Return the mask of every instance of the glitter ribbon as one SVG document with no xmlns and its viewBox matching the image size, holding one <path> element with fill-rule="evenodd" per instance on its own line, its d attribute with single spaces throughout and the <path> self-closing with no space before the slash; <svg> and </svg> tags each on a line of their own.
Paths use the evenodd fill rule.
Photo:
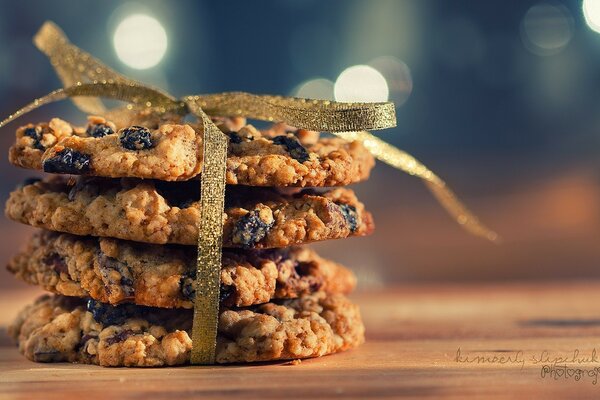
<svg viewBox="0 0 600 400">
<path fill-rule="evenodd" d="M 132 103 L 128 108 L 149 108 L 158 113 L 173 112 L 181 115 L 192 114 L 202 121 L 203 137 L 203 162 L 201 178 L 201 215 L 199 225 L 197 272 L 191 358 L 192 364 L 212 364 L 215 359 L 219 304 L 221 257 L 227 147 L 227 138 L 210 119 L 209 115 L 228 116 L 243 116 L 259 120 L 283 122 L 298 128 L 329 132 L 349 141 L 358 140 L 378 159 L 398 169 L 422 179 L 449 213 L 468 231 L 493 241 L 497 239 L 497 235 L 482 224 L 457 198 L 441 179 L 413 157 L 365 131 L 394 127 L 396 123 L 394 103 L 345 103 L 267 95 L 257 95 L 240 92 L 186 96 L 179 100 L 165 92 L 123 76 L 69 42 L 63 32 L 53 22 L 46 22 L 34 38 L 35 45 L 47 55 L 65 87 L 38 99 L 14 113 L 0 123 L 0 127 L 28 112 L 50 102 L 71 98 L 82 111 L 93 114 L 108 115 L 116 110 L 108 110 L 99 98 L 104 97 Z"/>
</svg>

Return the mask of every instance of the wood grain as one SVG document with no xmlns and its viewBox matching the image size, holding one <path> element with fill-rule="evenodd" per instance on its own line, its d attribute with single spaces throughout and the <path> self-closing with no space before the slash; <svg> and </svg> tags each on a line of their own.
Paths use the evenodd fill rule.
<svg viewBox="0 0 600 400">
<path fill-rule="evenodd" d="M 542 365 L 557 357 L 572 358 L 574 351 L 579 351 L 578 361 L 568 360 L 568 366 L 588 372 L 600 367 L 600 283 L 575 282 L 566 284 L 436 285 L 402 287 L 357 293 L 353 298 L 361 304 L 368 331 L 368 342 L 357 350 L 291 365 L 284 363 L 248 365 L 151 369 L 113 369 L 71 364 L 37 364 L 24 360 L 3 334 L 0 343 L 0 397 L 20 399 L 42 398 L 55 399 L 130 398 L 134 399 L 221 398 L 239 397 L 250 398 L 366 398 L 370 397 L 458 399 L 471 398 L 501 399 L 562 398 L 599 398 L 600 381 L 593 385 L 593 376 L 586 375 L 575 381 L 576 369 L 562 377 L 541 376 Z M 30 301 L 34 293 L 30 291 L 6 292 L 0 298 L 0 325 L 6 325 L 20 306 Z M 521 353 L 522 362 L 489 362 L 494 356 L 518 359 Z M 479 357 L 480 362 L 456 362 L 458 348 L 462 356 L 473 360 Z M 544 353 L 550 359 L 545 363 L 534 362 Z M 595 346 L 598 350 L 597 360 L 583 360 L 592 356 Z"/>
</svg>

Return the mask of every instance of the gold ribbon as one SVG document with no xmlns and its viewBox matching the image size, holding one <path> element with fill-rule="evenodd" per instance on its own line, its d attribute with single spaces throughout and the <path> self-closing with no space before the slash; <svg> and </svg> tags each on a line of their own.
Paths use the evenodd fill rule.
<svg viewBox="0 0 600 400">
<path fill-rule="evenodd" d="M 183 115 L 190 113 L 202 120 L 204 157 L 201 178 L 201 216 L 199 224 L 198 255 L 191 360 L 192 364 L 212 364 L 215 358 L 219 303 L 221 257 L 227 144 L 226 137 L 211 120 L 209 115 L 230 116 L 238 115 L 260 120 L 283 122 L 299 128 L 330 132 L 344 139 L 361 141 L 376 158 L 398 169 L 422 179 L 449 213 L 470 232 L 493 241 L 499 237 L 482 224 L 457 198 L 440 178 L 411 156 L 365 131 L 395 127 L 395 106 L 391 103 L 345 103 L 236 92 L 216 94 L 186 96 L 179 100 L 164 92 L 121 75 L 87 53 L 70 43 L 62 31 L 52 22 L 46 22 L 34 38 L 35 43 L 49 58 L 65 87 L 38 99 L 14 113 L 0 123 L 0 127 L 34 109 L 48 103 L 69 98 L 84 112 L 103 115 L 109 112 L 99 98 L 104 97 L 130 102 L 137 107 L 151 108 L 157 112 L 173 112 Z"/>
</svg>

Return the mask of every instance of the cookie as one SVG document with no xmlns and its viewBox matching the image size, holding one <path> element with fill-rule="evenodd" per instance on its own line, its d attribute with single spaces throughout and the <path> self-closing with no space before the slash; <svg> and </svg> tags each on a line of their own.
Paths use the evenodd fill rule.
<svg viewBox="0 0 600 400">
<path fill-rule="evenodd" d="M 158 244 L 172 243 L 190 245 L 197 245 L 198 225 L 200 216 L 199 185 L 198 181 L 175 182 L 129 179 L 120 180 L 89 177 L 70 179 L 65 176 L 55 175 L 45 180 L 27 184 L 12 192 L 6 206 L 6 215 L 11 219 L 44 229 L 75 234 L 108 237 Z M 272 188 L 258 188 L 234 185 L 227 188 L 225 212 L 223 216 L 224 228 L 223 247 L 256 248 L 284 247 L 315 241 L 365 235 L 371 233 L 374 228 L 372 218 L 350 189 L 339 188 L 319 193 L 313 190 L 305 189 L 293 194 L 284 194 Z"/>
<path fill-rule="evenodd" d="M 174 181 L 188 180 L 199 175 L 202 167 L 202 128 L 196 125 L 164 122 L 154 126 L 134 125 L 119 128 L 116 124 L 99 117 L 90 117 L 87 128 L 77 127 L 57 118 L 52 119 L 49 123 L 31 124 L 19 128 L 16 133 L 16 141 L 9 151 L 10 162 L 21 167 L 57 173 L 119 178 L 128 177 Z M 347 142 L 338 138 L 319 138 L 319 133 L 300 130 L 289 131 L 282 125 L 277 125 L 269 130 L 261 132 L 250 125 L 243 125 L 244 120 L 223 119 L 216 122 L 229 138 L 226 183 L 256 186 L 295 186 L 304 187 L 341 186 L 367 179 L 374 164 L 374 158 L 360 142 Z"/>
<path fill-rule="evenodd" d="M 63 361 L 96 364 L 106 366 L 151 367 L 188 364 L 192 345 L 191 336 L 192 310 L 174 309 L 161 309 L 130 305 L 112 306 L 90 300 L 60 296 L 43 296 L 22 311 L 7 331 L 18 343 L 19 349 L 28 359 L 39 362 L 59 362 Z M 216 357 L 216 363 L 268 361 L 316 357 L 345 350 L 360 345 L 364 340 L 364 329 L 357 306 L 340 294 L 329 295 L 320 292 L 297 299 L 265 304 L 245 309 L 220 309 Z"/>
<path fill-rule="evenodd" d="M 8 270 L 27 283 L 38 285 L 49 291 L 67 296 L 88 297 L 109 304 L 132 303 L 140 305 L 169 308 L 177 307 L 193 308 L 194 282 L 196 268 L 197 250 L 190 246 L 162 245 L 150 245 L 113 239 L 85 237 L 40 230 L 30 240 L 25 248 L 8 263 Z M 352 272 L 337 263 L 321 258 L 311 249 L 294 247 L 283 249 L 251 250 L 227 250 L 223 252 L 221 276 L 221 304 L 225 306 L 247 306 L 265 303 L 273 299 L 295 298 L 318 291 L 333 293 L 348 293 L 355 287 L 356 279 Z"/>
</svg>

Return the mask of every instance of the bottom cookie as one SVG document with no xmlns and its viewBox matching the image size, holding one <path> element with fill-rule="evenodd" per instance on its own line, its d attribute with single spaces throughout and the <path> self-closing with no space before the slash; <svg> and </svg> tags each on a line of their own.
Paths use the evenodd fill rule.
<svg viewBox="0 0 600 400">
<path fill-rule="evenodd" d="M 38 362 L 78 362 L 106 366 L 151 367 L 189 364 L 191 345 L 192 310 L 164 309 L 131 305 L 112 306 L 90 300 L 54 295 L 44 295 L 20 312 L 17 318 L 9 328 L 9 334 L 17 341 L 20 350 L 28 359 Z M 342 295 L 320 292 L 295 299 L 268 303 L 243 309 L 222 309 L 219 318 L 216 363 L 255 362 L 316 357 L 341 351 L 357 346 L 364 341 L 364 327 L 357 306 Z"/>
</svg>

